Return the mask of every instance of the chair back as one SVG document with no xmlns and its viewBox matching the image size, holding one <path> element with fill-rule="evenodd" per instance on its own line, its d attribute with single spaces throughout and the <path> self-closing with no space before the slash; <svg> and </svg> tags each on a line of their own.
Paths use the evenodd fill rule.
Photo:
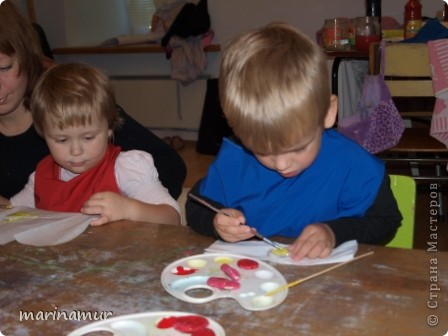
<svg viewBox="0 0 448 336">
<path fill-rule="evenodd" d="M 431 122 L 436 100 L 433 88 L 431 68 L 427 43 L 399 43 L 387 42 L 383 44 L 376 43 L 371 44 L 369 57 L 370 67 L 370 73 L 375 74 L 382 73 L 393 100 L 400 114 L 405 121 L 406 128 L 398 144 L 389 150 L 378 155 L 390 165 L 400 169 L 399 174 L 403 172 L 402 167 L 409 169 L 409 174 L 418 180 L 428 179 L 448 182 L 448 177 L 442 168 L 448 164 L 448 149 L 443 143 L 430 135 Z"/>
<path fill-rule="evenodd" d="M 413 248 L 414 229 L 415 217 L 416 187 L 416 182 L 412 177 L 399 175 L 390 175 L 390 185 L 394 196 L 397 202 L 398 206 L 403 218 L 401 225 L 393 239 L 386 245 L 389 247 L 393 247 L 411 249 Z"/>
<path fill-rule="evenodd" d="M 429 62 L 427 43 L 386 43 L 384 55 L 383 70 L 385 81 L 395 101 L 402 116 L 406 118 L 425 117 L 431 117 L 433 111 L 435 98 L 432 84 L 430 63 Z M 406 102 L 409 98 L 413 99 L 412 105 Z M 381 61 L 373 59 L 372 61 L 377 62 Z M 422 103 L 418 103 L 419 98 Z"/>
</svg>

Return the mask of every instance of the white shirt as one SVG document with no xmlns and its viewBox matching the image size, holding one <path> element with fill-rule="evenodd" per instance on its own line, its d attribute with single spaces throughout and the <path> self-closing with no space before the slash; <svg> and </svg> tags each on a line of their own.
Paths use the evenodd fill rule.
<svg viewBox="0 0 448 336">
<path fill-rule="evenodd" d="M 138 150 L 131 150 L 129 151 L 120 152 L 115 163 L 115 175 L 118 187 L 123 195 L 150 204 L 166 204 L 171 206 L 176 209 L 179 213 L 181 212 L 179 204 L 172 197 L 159 180 L 157 171 L 152 157 L 149 153 Z M 28 182 L 22 191 L 12 197 L 10 201 L 13 206 L 22 206 L 35 207 L 34 188 L 35 171 L 30 176 Z M 61 168 L 60 179 L 67 182 L 78 175 Z"/>
</svg>

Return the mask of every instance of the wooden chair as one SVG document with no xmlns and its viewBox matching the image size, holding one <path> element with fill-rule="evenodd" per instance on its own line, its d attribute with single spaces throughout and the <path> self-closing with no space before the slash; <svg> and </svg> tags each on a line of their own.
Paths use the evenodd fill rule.
<svg viewBox="0 0 448 336">
<path fill-rule="evenodd" d="M 448 176 L 446 169 L 448 162 L 448 148 L 429 134 L 431 120 L 435 99 L 432 84 L 427 45 L 426 43 L 385 43 L 384 72 L 386 82 L 396 105 L 406 123 L 406 128 L 400 141 L 395 147 L 378 155 L 391 167 L 406 167 L 405 174 L 409 174 L 417 180 L 427 180 L 439 183 L 448 182 Z M 369 60 L 370 72 L 378 75 L 381 62 L 380 43 L 371 44 Z"/>
</svg>

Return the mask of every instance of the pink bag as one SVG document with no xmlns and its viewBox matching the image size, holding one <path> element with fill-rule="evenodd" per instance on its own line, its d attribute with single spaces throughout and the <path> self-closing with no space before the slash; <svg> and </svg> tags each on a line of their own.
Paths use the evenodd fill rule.
<svg viewBox="0 0 448 336">
<path fill-rule="evenodd" d="M 338 121 L 338 128 L 339 132 L 352 139 L 371 153 L 375 154 L 394 147 L 399 141 L 405 128 L 403 120 L 396 107 L 393 101 L 388 88 L 384 80 L 384 66 L 382 66 L 380 75 L 367 75 L 364 81 L 362 91 L 358 101 L 356 113 Z M 381 49 L 382 56 L 381 60 L 384 65 L 384 45 L 382 42 Z"/>
</svg>

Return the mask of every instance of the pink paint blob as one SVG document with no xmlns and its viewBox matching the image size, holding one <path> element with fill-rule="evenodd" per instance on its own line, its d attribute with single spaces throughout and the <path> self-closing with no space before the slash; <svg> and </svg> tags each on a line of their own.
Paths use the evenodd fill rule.
<svg viewBox="0 0 448 336">
<path fill-rule="evenodd" d="M 240 275 L 238 271 L 229 265 L 227 264 L 222 264 L 221 266 L 221 270 L 232 280 L 238 282 L 240 279 Z"/>
<path fill-rule="evenodd" d="M 241 285 L 237 282 L 233 280 L 228 279 L 219 277 L 211 277 L 207 280 L 207 284 L 208 286 L 216 288 L 226 290 L 230 290 L 239 289 Z"/>
</svg>

